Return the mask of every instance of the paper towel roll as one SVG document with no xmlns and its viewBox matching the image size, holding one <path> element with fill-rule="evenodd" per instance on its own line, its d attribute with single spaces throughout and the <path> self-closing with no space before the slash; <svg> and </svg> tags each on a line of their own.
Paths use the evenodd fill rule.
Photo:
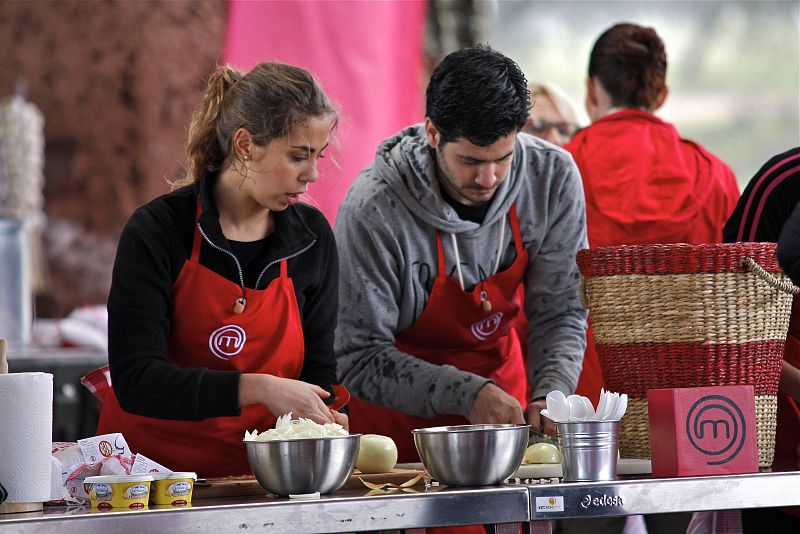
<svg viewBox="0 0 800 534">
<path fill-rule="evenodd" d="M 7 503 L 42 502 L 50 499 L 51 483 L 52 407 L 53 399 L 53 375 L 46 373 L 13 373 L 0 375 L 0 449 L 0 480 L 9 492 Z"/>
</svg>

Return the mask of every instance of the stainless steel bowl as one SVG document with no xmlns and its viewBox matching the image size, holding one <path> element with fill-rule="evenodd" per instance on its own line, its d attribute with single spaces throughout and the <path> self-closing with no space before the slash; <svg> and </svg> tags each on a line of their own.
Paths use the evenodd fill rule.
<svg viewBox="0 0 800 534">
<path fill-rule="evenodd" d="M 431 476 L 443 484 L 454 486 L 478 486 L 499 484 L 513 475 L 520 466 L 524 456 L 528 438 L 529 426 L 514 424 L 485 424 L 479 425 L 444 426 L 413 430 L 414 441 L 421 460 Z"/>
<path fill-rule="evenodd" d="M 352 434 L 348 436 L 259 442 L 245 441 L 249 464 L 257 480 L 267 491 L 281 496 L 319 492 L 323 494 L 335 492 L 343 486 L 352 472 L 358 454 L 360 434 Z"/>
</svg>

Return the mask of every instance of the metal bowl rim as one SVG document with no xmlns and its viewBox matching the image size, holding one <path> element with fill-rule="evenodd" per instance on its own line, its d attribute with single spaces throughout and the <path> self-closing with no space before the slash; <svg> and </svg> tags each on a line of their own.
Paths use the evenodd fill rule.
<svg viewBox="0 0 800 534">
<path fill-rule="evenodd" d="M 439 434 L 462 433 L 509 430 L 514 430 L 524 428 L 528 429 L 530 425 L 524 424 L 477 424 L 473 425 L 465 425 L 443 426 L 415 429 L 411 430 L 413 434 Z"/>
<path fill-rule="evenodd" d="M 350 434 L 346 436 L 333 436 L 313 438 L 292 438 L 288 439 L 260 440 L 250 440 L 242 439 L 243 443 L 248 444 L 263 444 L 276 443 L 299 442 L 320 442 L 344 439 L 345 440 L 356 437 L 360 438 L 363 434 L 356 433 L 358 434 Z"/>
</svg>

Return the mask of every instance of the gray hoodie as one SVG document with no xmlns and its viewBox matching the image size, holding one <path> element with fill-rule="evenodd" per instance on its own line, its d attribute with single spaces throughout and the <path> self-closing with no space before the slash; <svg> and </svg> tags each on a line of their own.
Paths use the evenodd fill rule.
<svg viewBox="0 0 800 534">
<path fill-rule="evenodd" d="M 340 207 L 334 229 L 340 256 L 340 308 L 335 344 L 340 380 L 358 397 L 403 413 L 427 417 L 445 414 L 468 415 L 478 390 L 490 380 L 448 365 L 434 365 L 394 348 L 395 335 L 409 328 L 423 312 L 437 269 L 435 229 L 442 233 L 448 275 L 455 276 L 454 253 L 451 234 L 456 236 L 465 289 L 469 291 L 494 270 L 501 224 L 506 224 L 499 272 L 513 264 L 516 254 L 507 213 L 515 202 L 525 248 L 530 256 L 525 276 L 525 312 L 528 318 L 528 378 L 533 387 L 533 398 L 542 397 L 554 388 L 570 394 L 576 386 L 585 347 L 586 312 L 579 301 L 579 274 L 575 260 L 576 251 L 587 247 L 583 190 L 578 169 L 567 151 L 528 135 L 518 133 L 510 173 L 496 191 L 482 224 L 460 219 L 453 208 L 442 198 L 435 174 L 435 162 L 421 125 L 412 126 L 381 143 L 374 161 L 358 175 Z"/>
</svg>

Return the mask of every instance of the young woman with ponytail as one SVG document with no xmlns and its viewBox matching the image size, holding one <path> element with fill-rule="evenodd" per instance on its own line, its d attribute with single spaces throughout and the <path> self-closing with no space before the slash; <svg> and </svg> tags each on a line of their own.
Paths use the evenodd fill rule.
<svg viewBox="0 0 800 534">
<path fill-rule="evenodd" d="M 337 319 L 338 260 L 331 228 L 319 210 L 298 201 L 311 182 L 317 181 L 319 160 L 323 158 L 337 120 L 336 111 L 309 72 L 286 64 L 262 63 L 245 74 L 225 66 L 214 71 L 189 129 L 188 172 L 173 191 L 137 209 L 121 234 L 109 298 L 109 361 L 112 386 L 105 394 L 98 433 L 122 432 L 133 451 L 145 455 L 171 469 L 196 471 L 203 476 L 243 475 L 250 471 L 242 441 L 245 430 L 271 428 L 277 417 L 288 412 L 317 421 L 347 424 L 347 417 L 329 408 L 337 375 L 332 338 Z"/>
</svg>

